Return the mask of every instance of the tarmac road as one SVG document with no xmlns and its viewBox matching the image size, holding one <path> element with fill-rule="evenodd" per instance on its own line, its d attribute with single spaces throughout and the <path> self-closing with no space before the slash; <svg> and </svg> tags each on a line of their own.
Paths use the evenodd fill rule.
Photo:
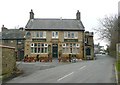
<svg viewBox="0 0 120 85">
<path fill-rule="evenodd" d="M 6 83 L 116 83 L 115 75 L 114 64 L 115 59 L 112 58 L 107 55 L 97 55 L 97 59 L 95 60 L 91 60 L 79 62 L 68 64 L 61 65 L 59 63 L 57 64 L 56 65 L 60 65 L 58 66 L 55 66 L 55 65 L 55 63 L 51 64 L 51 66 L 53 65 L 54 67 L 47 69 L 42 69 L 42 70 L 39 68 L 34 66 L 40 64 L 36 64 L 32 65 L 32 63 L 30 64 L 35 67 L 31 68 L 30 67 L 29 70 L 36 70 L 31 72 L 33 73 L 30 73 L 25 76 L 21 76 L 14 78 Z M 48 65 L 49 68 L 50 64 L 48 63 L 46 64 L 42 64 L 44 65 Z M 27 66 L 26 65 L 26 69 L 28 69 Z"/>
</svg>

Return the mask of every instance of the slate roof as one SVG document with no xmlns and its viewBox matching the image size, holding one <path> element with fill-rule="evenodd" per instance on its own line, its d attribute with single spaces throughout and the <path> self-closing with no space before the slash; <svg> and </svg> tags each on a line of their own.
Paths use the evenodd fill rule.
<svg viewBox="0 0 120 85">
<path fill-rule="evenodd" d="M 33 29 L 40 30 L 76 30 L 80 31 L 81 30 L 85 30 L 83 25 L 81 21 L 80 20 L 72 19 L 47 19 L 33 18 L 35 19 L 30 19 L 27 24 L 26 27 L 26 31 L 27 29 L 31 30 L 35 30 Z"/>
<path fill-rule="evenodd" d="M 24 31 L 17 29 L 9 29 L 6 31 L 2 31 L 0 34 L 1 35 L 3 36 L 0 36 L 0 39 L 24 39 L 25 31 Z"/>
</svg>

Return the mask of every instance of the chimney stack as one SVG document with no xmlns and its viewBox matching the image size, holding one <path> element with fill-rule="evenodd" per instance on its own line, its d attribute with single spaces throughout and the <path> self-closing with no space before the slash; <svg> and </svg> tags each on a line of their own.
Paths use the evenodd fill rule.
<svg viewBox="0 0 120 85">
<path fill-rule="evenodd" d="M 81 15 L 79 11 L 80 10 L 77 10 L 76 17 L 77 20 L 81 20 Z"/>
<path fill-rule="evenodd" d="M 8 31 L 8 30 L 3 24 L 2 26 L 2 33 L 4 31 Z"/>
<path fill-rule="evenodd" d="M 30 14 L 30 19 L 34 19 L 34 14 L 32 8 Z"/>
</svg>

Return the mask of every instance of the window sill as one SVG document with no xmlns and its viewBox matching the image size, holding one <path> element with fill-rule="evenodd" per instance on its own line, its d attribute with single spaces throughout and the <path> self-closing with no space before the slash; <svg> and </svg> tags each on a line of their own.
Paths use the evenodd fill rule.
<svg viewBox="0 0 120 85">
<path fill-rule="evenodd" d="M 51 38 L 54 40 L 58 40 L 60 38 Z"/>
</svg>

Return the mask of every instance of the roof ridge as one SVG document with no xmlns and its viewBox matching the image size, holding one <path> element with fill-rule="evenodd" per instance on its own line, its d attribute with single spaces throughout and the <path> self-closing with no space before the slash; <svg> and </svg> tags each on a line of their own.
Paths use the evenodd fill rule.
<svg viewBox="0 0 120 85">
<path fill-rule="evenodd" d="M 34 18 L 34 20 L 77 20 L 75 19 L 71 19 L 59 18 Z"/>
</svg>

